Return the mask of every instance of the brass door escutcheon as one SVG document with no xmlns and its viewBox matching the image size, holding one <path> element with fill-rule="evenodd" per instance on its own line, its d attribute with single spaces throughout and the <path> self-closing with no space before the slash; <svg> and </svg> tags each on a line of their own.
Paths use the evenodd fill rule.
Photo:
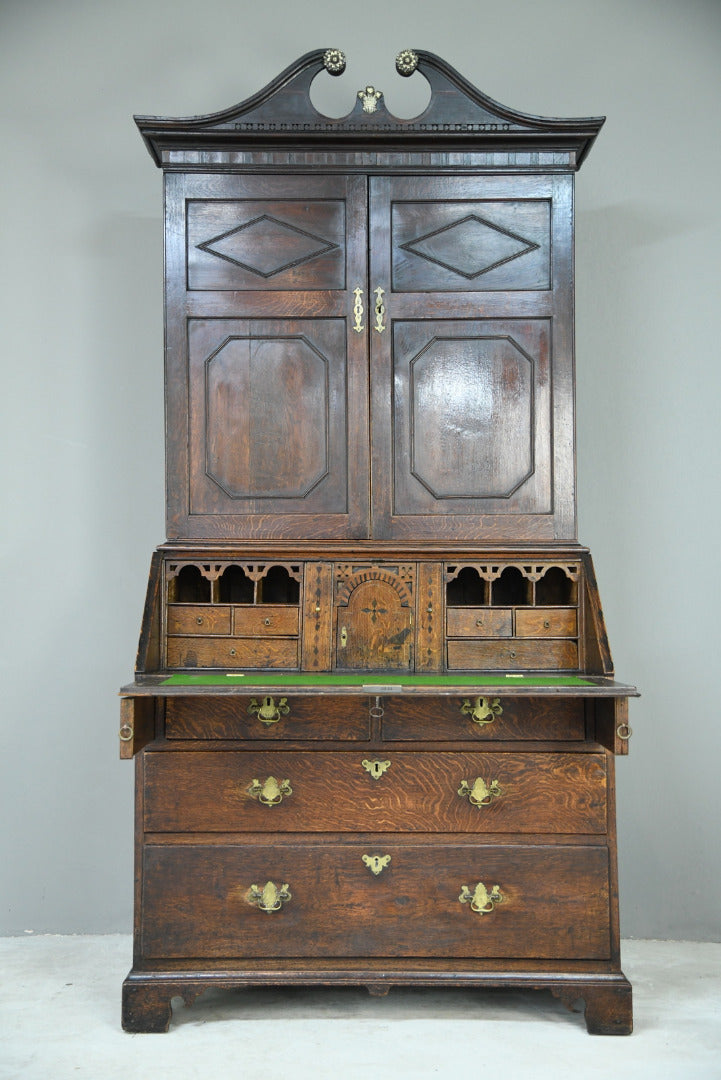
<svg viewBox="0 0 721 1080">
<path fill-rule="evenodd" d="M 481 915 L 492 912 L 495 906 L 504 900 L 498 885 L 494 885 L 489 892 L 483 882 L 479 882 L 474 886 L 473 893 L 464 884 L 458 899 L 461 903 L 470 903 L 471 910 Z"/>
<path fill-rule="evenodd" d="M 390 768 L 391 762 L 390 760 L 375 760 L 363 759 L 361 763 L 362 767 L 371 775 L 374 780 L 377 780 Z"/>
<path fill-rule="evenodd" d="M 288 779 L 279 781 L 273 776 L 269 776 L 262 785 L 257 779 L 254 778 L 247 790 L 250 795 L 264 805 L 269 806 L 273 806 L 279 804 L 282 800 L 284 796 L 290 796 L 292 793 L 292 788 Z"/>
<path fill-rule="evenodd" d="M 375 877 L 379 875 L 391 861 L 391 855 L 377 856 L 379 855 L 371 856 L 363 853 L 362 860 L 365 865 Z"/>
<path fill-rule="evenodd" d="M 281 909 L 282 905 L 291 899 L 291 895 L 288 884 L 282 884 L 279 889 L 272 881 L 268 881 L 261 890 L 256 884 L 251 885 L 246 895 L 248 902 L 258 907 L 266 913 L 272 913 Z"/>
<path fill-rule="evenodd" d="M 363 290 L 359 287 L 354 288 L 354 297 L 353 318 L 354 316 L 353 330 L 358 333 L 362 332 L 364 328 L 362 321 L 364 312 L 363 305 Z"/>
<path fill-rule="evenodd" d="M 379 286 L 375 291 L 376 298 L 375 307 L 376 324 L 374 328 L 378 333 L 382 333 L 385 328 L 384 321 L 385 309 L 382 297 L 385 290 Z"/>
<path fill-rule="evenodd" d="M 282 716 L 287 715 L 290 710 L 285 697 L 279 699 L 277 705 L 274 698 L 270 696 L 265 696 L 260 704 L 254 697 L 251 701 L 247 711 L 253 715 L 257 715 L 263 724 L 270 725 L 278 722 Z"/>
<path fill-rule="evenodd" d="M 495 798 L 499 798 L 503 793 L 496 779 L 494 779 L 487 785 L 481 777 L 477 777 L 470 786 L 466 780 L 461 780 L 461 785 L 458 790 L 458 795 L 464 797 L 468 797 L 470 803 L 475 806 L 479 807 L 487 805 Z"/>
<path fill-rule="evenodd" d="M 340 633 L 340 644 L 341 648 L 345 648 L 347 645 L 348 637 L 347 628 L 342 625 Z"/>
<path fill-rule="evenodd" d="M 472 703 L 469 699 L 464 699 L 461 709 L 461 713 L 470 717 L 472 721 L 480 726 L 484 726 L 493 722 L 496 717 L 501 715 L 503 711 L 499 698 L 490 699 L 483 697 L 476 697 Z"/>
</svg>

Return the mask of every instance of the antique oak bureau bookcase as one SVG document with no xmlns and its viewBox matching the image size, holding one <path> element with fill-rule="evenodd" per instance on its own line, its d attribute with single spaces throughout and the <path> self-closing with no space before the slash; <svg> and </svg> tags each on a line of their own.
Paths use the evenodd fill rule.
<svg viewBox="0 0 721 1080">
<path fill-rule="evenodd" d="M 378 995 L 397 985 L 548 988 L 569 1005 L 582 998 L 589 1032 L 629 1033 L 632 990 L 620 970 L 614 803 L 614 755 L 627 752 L 629 687 L 615 683 L 591 559 L 575 538 L 573 310 L 573 180 L 603 121 L 544 119 L 499 106 L 432 53 L 406 50 L 395 61 L 403 76 L 418 71 L 430 83 L 430 104 L 416 119 L 396 119 L 372 85 L 359 89 L 350 115 L 334 120 L 316 112 L 308 93 L 316 75 L 343 73 L 343 53 L 322 49 L 305 55 L 254 97 L 222 113 L 185 119 L 135 118 L 148 148 L 165 175 L 167 540 L 153 555 L 134 683 L 122 689 L 121 754 L 136 759 L 136 872 L 134 962 L 123 988 L 123 1025 L 130 1031 L 165 1031 L 176 994 L 189 1002 L 206 988 L 278 984 L 359 985 Z"/>
</svg>

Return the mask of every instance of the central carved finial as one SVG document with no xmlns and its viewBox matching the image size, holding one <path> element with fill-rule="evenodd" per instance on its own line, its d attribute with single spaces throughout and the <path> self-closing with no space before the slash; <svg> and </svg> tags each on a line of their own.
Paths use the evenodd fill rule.
<svg viewBox="0 0 721 1080">
<path fill-rule="evenodd" d="M 358 98 L 362 101 L 363 111 L 370 114 L 376 111 L 378 102 L 382 95 L 382 91 L 378 91 L 372 86 L 366 86 L 365 90 L 358 90 Z"/>
</svg>

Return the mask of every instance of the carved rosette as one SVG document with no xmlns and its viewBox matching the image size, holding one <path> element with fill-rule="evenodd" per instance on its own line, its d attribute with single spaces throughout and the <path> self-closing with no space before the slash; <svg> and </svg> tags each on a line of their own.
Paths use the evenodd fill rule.
<svg viewBox="0 0 721 1080">
<path fill-rule="evenodd" d="M 398 53 L 395 63 L 396 69 L 399 74 L 404 77 L 409 77 L 417 68 L 419 60 L 418 55 L 412 49 L 406 49 Z"/>
<path fill-rule="evenodd" d="M 345 55 L 341 50 L 335 49 L 327 49 L 323 57 L 323 64 L 326 70 L 333 76 L 339 76 L 345 71 L 346 65 L 346 59 Z"/>
</svg>

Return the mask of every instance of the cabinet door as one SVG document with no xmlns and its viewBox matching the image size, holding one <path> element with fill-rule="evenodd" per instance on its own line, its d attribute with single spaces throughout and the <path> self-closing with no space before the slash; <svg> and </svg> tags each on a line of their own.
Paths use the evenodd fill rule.
<svg viewBox="0 0 721 1080">
<path fill-rule="evenodd" d="M 367 201 L 365 177 L 208 175 L 200 173 L 167 177 L 168 381 L 167 420 L 169 537 L 355 537 L 368 535 L 367 356 L 365 334 L 353 332 L 355 287 L 364 288 L 367 275 Z"/>
<path fill-rule="evenodd" d="M 370 292 L 383 289 L 384 318 L 370 332 L 373 504 L 373 535 L 379 538 L 441 537 L 478 540 L 542 540 L 574 537 L 571 309 L 571 180 L 567 177 L 458 177 L 372 178 Z"/>
</svg>

